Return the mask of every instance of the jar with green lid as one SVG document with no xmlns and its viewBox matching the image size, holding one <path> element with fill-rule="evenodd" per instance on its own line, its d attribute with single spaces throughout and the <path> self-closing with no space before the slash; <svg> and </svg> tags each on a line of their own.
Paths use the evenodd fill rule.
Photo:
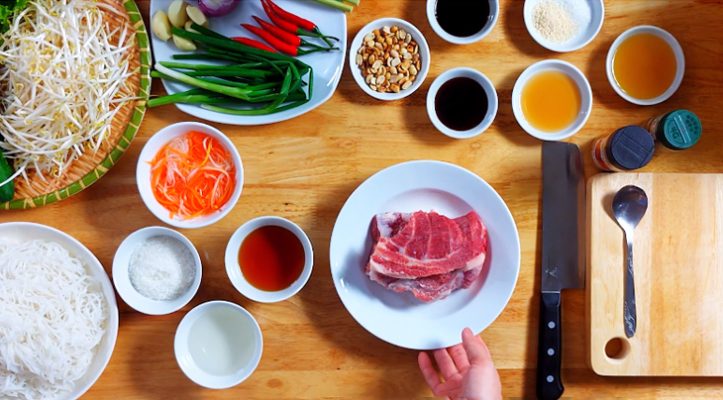
<svg viewBox="0 0 723 400">
<path fill-rule="evenodd" d="M 646 125 L 646 129 L 659 141 L 666 147 L 676 150 L 682 150 L 687 149 L 693 146 L 699 141 L 702 131 L 702 125 L 697 115 L 691 111 L 680 109 L 650 119 Z"/>
</svg>

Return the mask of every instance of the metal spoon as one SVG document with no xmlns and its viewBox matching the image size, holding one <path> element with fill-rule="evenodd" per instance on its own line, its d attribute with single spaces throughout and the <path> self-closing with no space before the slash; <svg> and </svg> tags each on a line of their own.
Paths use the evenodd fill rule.
<svg viewBox="0 0 723 400">
<path fill-rule="evenodd" d="M 635 228 L 644 216 L 648 206 L 648 199 L 644 190 L 636 186 L 629 185 L 620 189 L 614 197 L 612 205 L 613 213 L 617 222 L 624 231 L 627 244 L 627 258 L 626 275 L 624 287 L 624 322 L 626 335 L 629 339 L 635 335 L 637 321 L 635 299 L 635 290 L 633 270 L 633 233 Z"/>
</svg>

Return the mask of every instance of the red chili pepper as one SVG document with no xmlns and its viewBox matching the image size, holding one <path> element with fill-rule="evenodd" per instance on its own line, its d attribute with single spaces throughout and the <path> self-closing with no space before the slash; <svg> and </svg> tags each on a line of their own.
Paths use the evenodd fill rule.
<svg viewBox="0 0 723 400">
<path fill-rule="evenodd" d="M 253 16 L 254 20 L 265 30 L 272 34 L 283 41 L 297 47 L 301 46 L 304 42 L 300 37 L 292 33 L 286 31 L 258 17 Z"/>
<path fill-rule="evenodd" d="M 272 35 L 271 33 L 264 30 L 256 26 L 248 24 L 241 24 L 243 27 L 252 33 L 261 38 L 268 43 L 273 47 L 279 51 L 288 55 L 297 56 L 299 52 L 298 46 L 294 46 L 286 43 Z"/>
<path fill-rule="evenodd" d="M 293 23 L 283 19 L 278 15 L 274 11 L 271 5 L 270 5 L 264 0 L 260 1 L 267 15 L 276 26 L 290 33 L 296 34 L 299 29 L 297 25 Z"/>
<path fill-rule="evenodd" d="M 292 46 L 299 48 L 299 55 L 306 54 L 307 50 L 302 50 L 301 47 L 305 47 L 318 50 L 319 51 L 328 51 L 336 49 L 332 47 L 323 47 L 307 41 L 294 34 L 287 32 L 264 20 L 255 16 L 253 17 L 261 26 L 261 28 L 271 34 L 278 39 Z"/>
<path fill-rule="evenodd" d="M 275 13 L 281 18 L 294 24 L 298 27 L 300 27 L 309 31 L 318 31 L 317 25 L 312 22 L 301 17 L 291 13 L 283 9 L 271 0 L 261 0 L 267 2 Z"/>
<path fill-rule="evenodd" d="M 313 32 L 304 28 L 299 26 L 296 22 L 283 18 L 274 8 L 274 6 L 283 12 L 291 14 L 281 9 L 269 0 L 261 0 L 261 2 L 265 12 L 273 24 L 287 32 L 300 36 L 316 37 L 321 39 L 330 47 L 334 46 L 329 39 L 339 41 L 339 39 L 335 37 L 322 34 L 317 28 Z M 303 20 L 305 21 L 315 26 L 314 24 L 309 21 Z"/>
<path fill-rule="evenodd" d="M 278 53 L 274 48 L 270 47 L 263 43 L 250 38 L 240 37 L 233 37 L 232 39 L 237 42 L 244 44 L 248 46 L 274 53 Z"/>
</svg>

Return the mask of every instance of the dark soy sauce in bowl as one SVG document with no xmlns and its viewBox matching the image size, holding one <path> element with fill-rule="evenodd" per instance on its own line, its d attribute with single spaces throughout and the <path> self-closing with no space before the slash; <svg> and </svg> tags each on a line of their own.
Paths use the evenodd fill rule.
<svg viewBox="0 0 723 400">
<path fill-rule="evenodd" d="M 447 32 L 452 35 L 460 37 L 467 37 L 475 35 L 485 27 L 490 17 L 490 6 L 488 0 L 437 0 L 435 14 L 440 26 Z"/>
<path fill-rule="evenodd" d="M 474 79 L 466 77 L 456 77 L 442 84 L 437 93 L 435 99 L 435 107 L 436 113 L 440 121 L 446 126 L 451 129 L 459 131 L 466 131 L 474 128 L 480 124 L 484 119 L 489 109 L 489 101 L 485 89 Z"/>
</svg>

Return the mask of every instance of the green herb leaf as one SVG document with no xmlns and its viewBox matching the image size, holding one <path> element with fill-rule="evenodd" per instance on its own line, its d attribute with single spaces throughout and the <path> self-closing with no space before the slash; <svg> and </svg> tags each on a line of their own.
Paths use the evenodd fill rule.
<svg viewBox="0 0 723 400">
<path fill-rule="evenodd" d="M 21 11 L 27 7 L 29 0 L 0 0 L 0 33 L 7 31 L 12 23 L 14 16 Z"/>
</svg>

